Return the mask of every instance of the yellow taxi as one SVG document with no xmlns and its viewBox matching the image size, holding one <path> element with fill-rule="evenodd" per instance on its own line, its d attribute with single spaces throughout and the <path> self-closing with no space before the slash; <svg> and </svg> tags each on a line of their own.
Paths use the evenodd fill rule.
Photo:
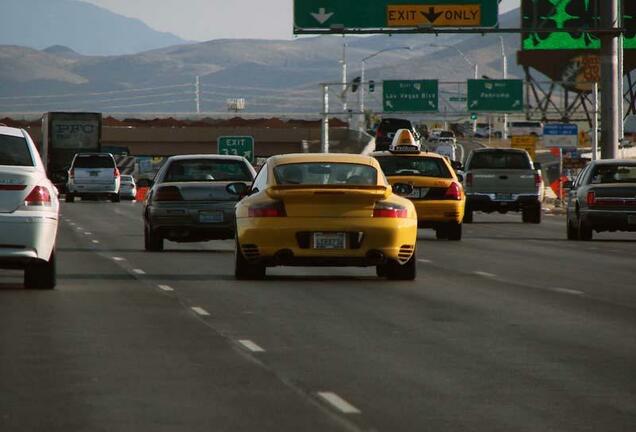
<svg viewBox="0 0 636 432">
<path fill-rule="evenodd" d="M 403 195 L 414 203 L 418 218 L 418 227 L 423 228 L 434 228 L 438 239 L 461 240 L 465 203 L 465 195 L 462 185 L 449 161 L 446 157 L 433 153 L 421 151 L 409 130 L 403 129 L 397 132 L 388 151 L 375 152 L 371 154 L 379 163 L 390 184 L 407 184 L 412 186 L 410 193 Z"/>
<path fill-rule="evenodd" d="M 235 276 L 239 279 L 260 279 L 266 276 L 266 267 L 281 266 L 376 266 L 377 276 L 398 280 L 413 280 L 416 276 L 416 258 L 417 218 L 415 208 L 411 201 L 394 194 L 381 169 L 377 160 L 368 156 L 348 154 L 290 154 L 268 158 L 250 188 L 240 183 L 233 183 L 227 186 L 228 192 L 238 195 L 246 195 L 236 206 L 236 233 Z"/>
</svg>

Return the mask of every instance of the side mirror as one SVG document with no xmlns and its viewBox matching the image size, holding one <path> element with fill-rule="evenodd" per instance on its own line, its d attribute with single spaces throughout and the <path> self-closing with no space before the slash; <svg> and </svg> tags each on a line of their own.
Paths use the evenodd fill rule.
<svg viewBox="0 0 636 432">
<path fill-rule="evenodd" d="M 150 179 L 145 178 L 141 178 L 143 179 L 139 179 L 136 183 L 136 186 L 142 188 L 150 188 L 154 185 L 154 181 Z"/>
<path fill-rule="evenodd" d="M 566 189 L 572 189 L 573 187 L 573 182 L 568 180 L 569 181 L 564 182 L 563 184 L 563 188 Z"/>
<path fill-rule="evenodd" d="M 456 173 L 457 178 L 460 183 L 463 183 L 464 181 L 464 177 L 463 173 L 458 173 L 460 172 Z"/>
<path fill-rule="evenodd" d="M 250 189 L 245 183 L 239 182 L 234 182 L 236 183 L 231 183 L 226 186 L 226 190 L 229 194 L 234 195 L 235 195 L 241 198 L 249 194 L 249 189 Z"/>
<path fill-rule="evenodd" d="M 542 168 L 542 167 L 541 163 L 535 162 L 532 164 L 534 165 L 534 169 L 537 170 L 541 170 Z"/>
<path fill-rule="evenodd" d="M 415 188 L 411 185 L 406 183 L 397 183 L 392 185 L 392 189 L 394 193 L 400 196 L 408 196 L 412 194 Z"/>
<path fill-rule="evenodd" d="M 463 170 L 463 166 L 461 162 L 459 161 L 452 161 L 450 162 L 452 167 L 455 171 L 459 171 Z"/>
</svg>

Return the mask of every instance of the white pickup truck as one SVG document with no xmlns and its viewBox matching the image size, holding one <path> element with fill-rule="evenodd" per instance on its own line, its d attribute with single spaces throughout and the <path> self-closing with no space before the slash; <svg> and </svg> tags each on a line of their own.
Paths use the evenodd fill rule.
<svg viewBox="0 0 636 432">
<path fill-rule="evenodd" d="M 466 194 L 466 209 L 464 219 L 464 223 L 472 223 L 474 211 L 507 213 L 513 211 L 522 213 L 522 219 L 524 223 L 541 223 L 543 193 L 543 182 L 539 164 L 533 162 L 526 151 L 515 149 L 500 149 L 486 148 L 475 150 L 469 155 L 465 167 L 464 185 Z"/>
</svg>

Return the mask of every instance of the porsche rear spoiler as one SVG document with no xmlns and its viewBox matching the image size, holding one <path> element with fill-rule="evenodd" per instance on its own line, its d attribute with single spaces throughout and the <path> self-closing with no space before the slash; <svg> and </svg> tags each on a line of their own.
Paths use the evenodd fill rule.
<svg viewBox="0 0 636 432">
<path fill-rule="evenodd" d="M 337 196 L 341 196 L 365 198 L 373 200 L 380 200 L 388 198 L 391 194 L 392 190 L 390 186 L 386 186 L 374 185 L 370 186 L 366 185 L 280 185 L 278 186 L 273 186 L 267 189 L 267 195 L 274 199 L 278 199 L 315 196 L 318 197 L 326 197 L 330 195 Z"/>
</svg>

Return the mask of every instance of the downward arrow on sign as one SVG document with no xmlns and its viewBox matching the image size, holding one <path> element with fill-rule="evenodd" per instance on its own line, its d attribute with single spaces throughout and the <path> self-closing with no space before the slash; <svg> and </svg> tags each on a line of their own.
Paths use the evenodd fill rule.
<svg viewBox="0 0 636 432">
<path fill-rule="evenodd" d="M 318 13 L 311 13 L 312 16 L 321 24 L 323 24 L 331 18 L 334 14 L 335 13 L 327 13 L 325 8 L 320 8 Z"/>
<path fill-rule="evenodd" d="M 421 13 L 431 24 L 435 22 L 442 14 L 443 16 L 443 12 L 435 12 L 435 7 L 433 6 L 434 7 L 430 7 L 428 12 L 421 12 Z"/>
</svg>

